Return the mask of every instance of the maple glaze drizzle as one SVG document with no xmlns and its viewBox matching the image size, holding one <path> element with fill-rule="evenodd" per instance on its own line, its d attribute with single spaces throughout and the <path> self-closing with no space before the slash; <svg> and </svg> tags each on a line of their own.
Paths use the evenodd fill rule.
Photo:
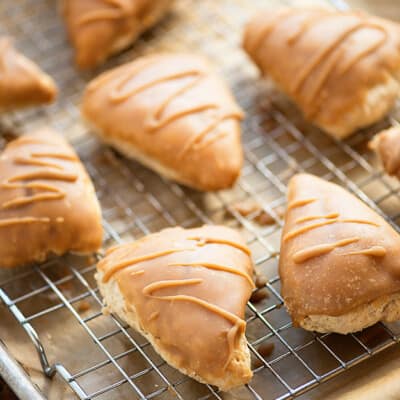
<svg viewBox="0 0 400 400">
<path fill-rule="evenodd" d="M 135 276 L 142 275 L 146 272 L 143 269 L 141 270 L 133 271 L 128 274 L 131 276 Z"/>
<path fill-rule="evenodd" d="M 387 251 L 384 247 L 380 246 L 373 246 L 371 247 L 363 250 L 355 251 L 344 254 L 345 255 L 364 255 L 376 257 L 383 257 L 386 255 Z"/>
<path fill-rule="evenodd" d="M 330 53 L 334 51 L 337 47 L 353 33 L 360 29 L 364 24 L 358 20 L 353 26 L 344 31 L 330 43 L 314 56 L 311 60 L 299 73 L 295 78 L 291 90 L 294 94 L 299 90 L 307 79 L 312 73 L 315 68 L 320 65 L 322 61 L 328 57 Z"/>
<path fill-rule="evenodd" d="M 350 36 L 362 29 L 374 29 L 380 31 L 383 35 L 376 41 L 345 63 L 339 70 L 339 74 L 343 74 L 347 72 L 358 62 L 380 48 L 387 40 L 388 33 L 384 27 L 380 25 L 366 21 L 359 15 L 358 20 L 346 28 L 337 36 L 312 58 L 296 76 L 291 87 L 291 93 L 296 94 L 318 66 L 325 62 L 325 65 L 320 75 L 316 84 L 308 97 L 308 102 L 311 103 L 317 94 L 320 92 L 340 58 L 343 49 L 343 45 Z M 266 24 L 256 41 L 252 50 L 253 54 L 256 58 L 261 46 L 283 18 L 296 14 L 296 10 L 289 9 L 277 14 L 273 21 Z M 327 18 L 337 16 L 334 14 L 328 14 L 322 15 L 319 13 L 316 15 L 309 15 L 296 32 L 288 37 L 287 44 L 293 45 L 307 32 L 316 24 L 321 22 L 322 17 Z"/>
<path fill-rule="evenodd" d="M 386 42 L 388 37 L 388 33 L 385 28 L 379 25 L 373 24 L 368 24 L 367 27 L 372 28 L 379 30 L 382 34 L 380 38 L 374 43 L 356 55 L 339 68 L 339 74 L 343 75 L 354 65 L 364 57 L 365 57 L 372 53 L 378 49 Z"/>
<path fill-rule="evenodd" d="M 179 252 L 188 251 L 192 251 L 194 248 L 178 248 L 174 249 L 170 249 L 157 252 L 132 258 L 121 262 L 114 265 L 105 271 L 103 277 L 103 281 L 104 283 L 108 282 L 111 277 L 117 272 L 123 269 L 134 265 L 143 262 L 151 260 L 168 255 Z"/>
<path fill-rule="evenodd" d="M 20 181 L 40 179 L 49 180 L 57 180 L 69 182 L 73 182 L 77 180 L 77 175 L 72 173 L 65 173 L 53 171 L 51 170 L 43 169 L 39 170 L 14 176 L 7 181 L 10 182 L 16 182 Z"/>
<path fill-rule="evenodd" d="M 130 267 L 136 264 L 168 255 L 179 252 L 189 251 L 193 251 L 196 249 L 192 247 L 181 248 L 169 249 L 149 254 L 136 257 L 123 261 L 114 265 L 105 271 L 103 277 L 103 282 L 108 282 L 111 277 L 117 272 L 125 268 Z M 207 244 L 213 244 L 226 245 L 238 249 L 248 255 L 252 255 L 250 251 L 247 247 L 232 241 L 222 239 L 199 237 L 190 237 L 186 240 L 192 241 L 196 241 L 196 245 L 199 247 L 205 246 Z M 225 267 L 212 264 L 208 264 L 209 268 L 218 269 L 224 269 L 227 271 L 231 269 L 230 267 Z M 112 253 L 121 246 L 117 245 L 109 249 L 106 253 L 107 256 Z M 250 277 L 247 274 L 243 273 L 244 277 L 250 280 L 252 285 L 254 284 Z M 232 270 L 230 272 L 242 275 L 241 271 Z M 184 266 L 186 263 L 177 263 L 176 265 Z M 195 263 L 192 265 L 205 265 L 203 264 Z M 175 265 L 173 263 L 169 265 Z"/>
<path fill-rule="evenodd" d="M 328 225 L 336 223 L 355 223 L 369 225 L 379 227 L 380 225 L 376 223 L 370 221 L 358 219 L 333 219 L 325 221 L 307 225 L 297 229 L 295 229 L 287 233 L 284 237 L 284 242 L 298 236 L 306 232 Z"/>
<path fill-rule="evenodd" d="M 55 163 L 50 162 L 31 158 L 21 157 L 17 157 L 13 160 L 17 165 L 21 165 L 40 166 L 45 166 L 58 169 L 62 171 L 63 167 Z"/>
<path fill-rule="evenodd" d="M 32 152 L 30 156 L 34 158 L 52 158 L 69 161 L 77 161 L 78 157 L 74 155 L 64 153 L 52 152 Z"/>
<path fill-rule="evenodd" d="M 309 198 L 307 199 L 301 199 L 290 202 L 287 207 L 288 210 L 304 206 L 314 202 L 318 199 L 314 198 Z"/>
<path fill-rule="evenodd" d="M 322 89 L 340 60 L 343 59 L 344 47 L 342 47 L 334 50 L 332 55 L 324 64 L 318 77 L 317 82 L 309 92 L 307 98 L 307 102 L 311 104 Z M 388 34 L 384 28 L 378 25 L 369 24 L 363 27 L 373 27 L 382 32 L 383 34 L 376 43 L 373 44 L 362 51 L 341 66 L 339 64 L 338 73 L 339 75 L 343 75 L 350 70 L 352 66 L 362 59 L 378 49 L 382 45 L 386 42 Z M 309 117 L 313 117 L 318 112 L 318 107 L 316 106 L 307 113 Z"/>
<path fill-rule="evenodd" d="M 174 100 L 188 92 L 206 78 L 208 74 L 198 69 L 191 69 L 162 76 L 144 83 L 138 86 L 129 88 L 129 83 L 141 72 L 158 61 L 160 60 L 154 57 L 136 65 L 132 68 L 128 64 L 124 75 L 117 82 L 111 92 L 109 97 L 111 102 L 120 103 L 146 90 L 166 82 L 177 81 L 183 81 L 182 85 L 178 87 L 175 91 L 157 106 L 149 117 L 146 126 L 149 132 L 156 132 L 174 121 L 189 115 L 214 111 L 213 115 L 210 115 L 210 123 L 195 135 L 188 138 L 187 142 L 183 144 L 182 149 L 178 157 L 182 158 L 191 148 L 195 147 L 200 149 L 209 145 L 219 139 L 227 135 L 227 132 L 219 132 L 210 137 L 209 136 L 224 120 L 235 119 L 241 120 L 243 117 L 243 113 L 240 109 L 230 110 L 222 110 L 221 106 L 214 102 L 210 103 L 201 104 L 181 110 L 170 115 L 164 115 L 167 108 Z M 109 73 L 100 78 L 89 87 L 89 91 L 97 90 L 100 86 L 107 84 L 114 79 L 114 73 Z"/>
<path fill-rule="evenodd" d="M 290 15 L 295 13 L 295 10 L 287 8 L 288 9 L 283 9 L 279 11 L 271 21 L 265 25 L 261 31 L 258 36 L 254 41 L 253 45 L 248 49 L 249 53 L 253 53 L 253 56 L 257 57 L 258 51 L 263 43 L 276 27 L 279 22 Z"/>
<path fill-rule="evenodd" d="M 232 267 L 216 264 L 215 263 L 201 262 L 181 263 L 177 262 L 179 263 L 169 263 L 168 266 L 187 267 L 185 266 L 198 267 L 203 267 L 208 269 L 226 272 L 241 276 L 241 277 L 245 278 L 252 288 L 255 288 L 255 285 L 251 277 L 246 273 L 236 269 Z"/>
<path fill-rule="evenodd" d="M 25 224 L 40 223 L 49 223 L 50 219 L 46 217 L 41 218 L 37 217 L 22 217 L 18 218 L 12 218 L 4 219 L 0 220 L 0 227 L 7 227 L 15 225 Z"/>
<path fill-rule="evenodd" d="M 158 318 L 160 314 L 158 311 L 153 312 L 148 318 L 147 321 L 150 322 Z"/>
<path fill-rule="evenodd" d="M 49 143 L 43 140 L 37 138 L 21 136 L 16 139 L 17 140 L 12 141 L 9 143 L 7 145 L 8 148 L 12 147 L 25 145 L 28 144 L 50 145 L 54 145 L 53 143 Z"/>
<path fill-rule="evenodd" d="M 4 202 L 1 206 L 0 208 L 3 209 L 7 209 L 21 206 L 33 203 L 39 201 L 52 200 L 56 200 L 61 199 L 65 196 L 65 192 L 59 191 L 61 192 L 55 193 L 43 193 L 31 196 L 21 196 L 9 201 Z"/>
<path fill-rule="evenodd" d="M 157 281 L 146 286 L 143 290 L 144 295 L 163 301 L 180 301 L 193 303 L 215 314 L 220 317 L 225 319 L 232 324 L 232 326 L 227 333 L 228 351 L 228 357 L 223 369 L 225 369 L 229 363 L 233 355 L 233 352 L 237 344 L 238 339 L 245 329 L 246 325 L 245 321 L 232 313 L 214 304 L 194 296 L 180 294 L 174 295 L 158 296 L 153 294 L 154 291 L 161 290 L 166 288 L 187 286 L 188 285 L 196 285 L 202 283 L 204 279 L 199 279 L 195 279 L 173 280 Z"/>
<path fill-rule="evenodd" d="M 325 215 L 307 216 L 299 218 L 294 222 L 297 224 L 301 223 L 318 219 L 335 219 L 339 217 L 339 213 L 332 213 Z"/>
<path fill-rule="evenodd" d="M 13 161 L 17 165 L 39 167 L 49 167 L 46 169 L 40 169 L 25 173 L 15 175 L 0 184 L 0 189 L 10 189 L 8 190 L 23 189 L 37 190 L 41 192 L 26 196 L 18 196 L 13 199 L 4 202 L 0 205 L 0 209 L 7 209 L 20 207 L 37 202 L 53 200 L 59 200 L 65 197 L 66 193 L 57 187 L 49 184 L 35 181 L 41 179 L 70 182 L 74 182 L 78 178 L 76 174 L 61 172 L 64 168 L 60 165 L 49 161 L 43 160 L 40 158 L 50 158 L 61 159 L 67 161 L 75 161 L 78 159 L 73 155 L 55 152 L 34 152 L 27 157 L 21 156 L 16 156 Z M 23 145 L 34 144 L 55 145 L 35 138 L 23 137 L 16 140 L 12 145 Z M 8 224 L 2 224 L 1 226 L 8 226 Z M 44 219 L 39 219 L 42 223 Z M 34 181 L 32 182 L 23 182 L 25 181 Z M 0 220 L 1 222 L 8 220 Z"/>
<path fill-rule="evenodd" d="M 115 251 L 120 248 L 121 245 L 119 244 L 112 246 L 105 251 L 105 256 L 107 256 L 114 252 Z"/>
<path fill-rule="evenodd" d="M 245 324 L 243 325 L 244 320 L 243 322 L 240 318 L 237 321 L 227 333 L 228 349 L 228 357 L 223 367 L 224 371 L 225 370 L 231 361 L 234 355 L 234 351 L 238 344 L 238 340 L 245 329 Z"/>
<path fill-rule="evenodd" d="M 330 43 L 318 53 L 314 57 L 303 69 L 298 75 L 295 80 L 292 87 L 292 92 L 295 93 L 299 90 L 307 79 L 312 73 L 318 65 L 319 65 L 333 52 L 342 44 L 353 34 L 362 28 L 371 28 L 386 32 L 381 26 L 363 21 L 356 21 L 353 25 L 349 27 L 345 30 Z M 380 47 L 386 40 L 386 34 L 383 42 L 378 42 Z M 376 50 L 376 43 L 370 48 Z M 363 52 L 363 55 L 368 55 L 371 50 L 367 52 Z M 350 67 L 355 64 L 352 62 L 350 62 Z M 354 61 L 357 62 L 360 58 L 354 60 Z M 325 73 L 329 74 L 329 70 Z"/>
<path fill-rule="evenodd" d="M 195 237 L 190 237 L 186 239 L 189 240 L 193 240 L 198 242 L 196 246 L 202 246 L 208 244 L 215 244 L 226 245 L 237 249 L 242 251 L 243 252 L 247 255 L 251 256 L 251 252 L 249 248 L 239 243 L 223 239 L 211 238 L 197 236 Z"/>
<path fill-rule="evenodd" d="M 314 22 L 319 22 L 324 18 L 331 18 L 332 14 L 329 13 L 324 10 L 318 10 L 317 14 L 306 17 L 304 20 L 300 25 L 299 29 L 288 37 L 287 42 L 290 45 L 294 45 L 296 41 L 298 41 L 311 27 Z"/>
<path fill-rule="evenodd" d="M 93 22 L 101 20 L 112 20 L 121 18 L 126 16 L 129 11 L 128 7 L 126 7 L 126 2 L 124 5 L 124 1 L 118 0 L 103 0 L 105 8 L 101 9 L 98 7 L 94 10 L 87 13 L 81 16 L 77 21 L 77 25 L 82 25 Z M 111 6 L 115 8 L 109 8 L 108 6 Z"/>
<path fill-rule="evenodd" d="M 336 248 L 345 246 L 356 242 L 360 240 L 359 236 L 351 238 L 340 240 L 334 243 L 316 245 L 296 252 L 293 256 L 293 261 L 296 263 L 302 263 L 312 258 L 318 257 L 325 254 L 329 253 L 336 249 Z"/>
<path fill-rule="evenodd" d="M 18 183 L 11 183 L 5 182 L 7 183 L 2 183 L 0 184 L 0 188 L 7 189 L 19 189 L 23 188 L 32 189 L 36 189 L 43 190 L 51 192 L 59 192 L 59 189 L 55 186 L 43 183 L 38 182 Z"/>
</svg>

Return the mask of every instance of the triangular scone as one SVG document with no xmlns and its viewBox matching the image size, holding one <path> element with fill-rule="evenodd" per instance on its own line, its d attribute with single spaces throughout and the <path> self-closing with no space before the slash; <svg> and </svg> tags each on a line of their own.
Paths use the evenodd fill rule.
<svg viewBox="0 0 400 400">
<path fill-rule="evenodd" d="M 39 67 L 20 53 L 13 47 L 11 39 L 7 37 L 0 37 L 0 113 L 10 111 L 41 104 L 51 103 L 55 99 L 57 92 L 56 86 L 52 78 L 39 69 Z"/>
<path fill-rule="evenodd" d="M 345 138 L 357 129 L 368 125 L 382 118 L 394 104 L 400 90 L 399 78 L 400 74 L 400 26 L 393 22 L 361 13 L 332 11 L 333 10 L 284 8 L 276 10 L 267 10 L 256 15 L 247 26 L 244 37 L 244 48 L 263 73 L 273 79 L 276 83 L 299 107 L 308 119 L 336 138 Z"/>
<path fill-rule="evenodd" d="M 311 175 L 301 174 L 291 178 L 288 191 L 288 205 L 282 237 L 280 261 L 280 274 L 284 301 L 295 325 L 312 331 L 346 333 L 358 331 L 379 321 L 392 321 L 400 319 L 400 236 L 388 223 L 365 204 L 341 187 Z"/>
<path fill-rule="evenodd" d="M 140 34 L 156 23 L 166 12 L 173 2 L 172 0 L 63 0 L 63 13 L 70 39 L 76 50 L 76 64 L 83 69 L 93 68 L 104 62 L 107 58 L 132 44 Z"/>
<path fill-rule="evenodd" d="M 185 374 L 201 382 L 212 384 L 224 390 L 247 383 L 251 379 L 250 358 L 245 336 L 246 323 L 244 319 L 245 307 L 254 286 L 252 279 L 253 269 L 249 250 L 238 233 L 231 229 L 219 226 L 205 226 L 195 229 L 171 228 L 148 236 L 136 242 L 111 248 L 97 267 L 98 272 L 96 277 L 108 311 L 113 312 L 146 337 L 165 361 Z"/>
<path fill-rule="evenodd" d="M 243 114 L 225 84 L 214 72 L 208 61 L 199 56 L 191 54 L 160 54 L 142 58 L 100 75 L 89 84 L 83 97 L 82 112 L 84 117 L 105 142 L 110 144 L 129 157 L 134 158 L 161 174 L 176 181 L 201 190 L 215 190 L 230 187 L 239 175 L 242 164 L 242 151 L 240 137 L 240 120 Z"/>
<path fill-rule="evenodd" d="M 396 126 L 389 129 L 383 131 L 376 135 L 369 143 L 369 147 L 376 152 L 380 159 L 387 174 L 392 176 L 396 176 L 400 179 L 400 127 Z"/>
<path fill-rule="evenodd" d="M 44 261 L 48 255 L 52 253 L 60 255 L 69 251 L 80 253 L 88 253 L 96 251 L 102 243 L 101 211 L 91 181 L 78 157 L 72 148 L 59 134 L 44 129 L 23 136 L 9 143 L 0 156 L 0 267 L 15 267 L 26 264 Z"/>
</svg>

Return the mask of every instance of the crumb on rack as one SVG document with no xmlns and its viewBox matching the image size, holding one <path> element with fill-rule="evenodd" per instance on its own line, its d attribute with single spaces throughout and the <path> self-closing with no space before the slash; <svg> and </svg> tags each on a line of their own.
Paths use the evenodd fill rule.
<svg viewBox="0 0 400 400">
<path fill-rule="evenodd" d="M 262 288 L 260 289 L 256 289 L 251 296 L 250 301 L 253 303 L 258 303 L 265 299 L 269 298 L 269 293 L 267 288 Z"/>
<path fill-rule="evenodd" d="M 84 300 L 83 300 L 79 303 L 78 307 L 78 311 L 80 312 L 84 312 L 88 311 L 91 307 L 90 303 L 88 301 Z"/>
<path fill-rule="evenodd" d="M 255 282 L 256 287 L 259 288 L 259 289 L 264 287 L 268 282 L 268 278 L 263 274 L 256 273 Z"/>
<path fill-rule="evenodd" d="M 272 225 L 276 223 L 276 218 L 270 213 L 263 209 L 261 205 L 257 202 L 253 200 L 247 200 L 236 203 L 232 206 L 233 210 L 240 214 L 241 216 L 246 217 L 250 215 L 254 214 L 254 221 L 260 225 Z M 285 208 L 281 206 L 275 209 L 274 212 L 278 218 L 282 218 L 285 212 Z"/>
<path fill-rule="evenodd" d="M 275 347 L 274 343 L 270 342 L 269 342 L 261 344 L 257 349 L 256 349 L 262 358 L 268 358 L 273 352 Z M 256 358 L 253 362 L 253 368 L 255 369 L 260 367 L 264 364 L 263 363 L 260 359 Z"/>
</svg>

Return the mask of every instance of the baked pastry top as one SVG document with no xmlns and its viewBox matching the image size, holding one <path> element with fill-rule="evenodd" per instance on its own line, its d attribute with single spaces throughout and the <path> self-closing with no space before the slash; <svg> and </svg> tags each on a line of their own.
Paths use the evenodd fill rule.
<svg viewBox="0 0 400 400">
<path fill-rule="evenodd" d="M 216 385 L 224 390 L 246 383 L 251 379 L 250 358 L 245 338 L 246 323 L 244 319 L 245 307 L 254 287 L 252 277 L 253 269 L 249 250 L 238 233 L 231 229 L 219 226 L 204 226 L 196 229 L 170 228 L 132 243 L 111 248 L 97 266 L 98 273 L 96 277 L 108 310 L 114 312 L 149 339 L 158 353 L 171 365 L 200 382 Z"/>
<path fill-rule="evenodd" d="M 19 109 L 31 106 L 50 103 L 55 99 L 57 92 L 56 86 L 52 78 L 39 69 L 39 67 L 20 53 L 15 49 L 10 38 L 6 37 L 0 37 L 0 113 Z"/>
<path fill-rule="evenodd" d="M 88 253 L 96 251 L 102 244 L 101 212 L 91 181 L 74 150 L 60 135 L 54 132 L 43 129 L 23 136 L 9 143 L 0 155 L 0 267 L 15 267 L 34 262 L 42 262 L 51 252 L 60 255 L 69 251 L 80 253 Z"/>
<path fill-rule="evenodd" d="M 396 176 L 400 179 L 400 127 L 396 126 L 391 128 L 383 131 L 376 135 L 369 143 L 369 147 L 376 152 L 380 159 L 387 174 L 392 176 Z"/>
<path fill-rule="evenodd" d="M 168 53 L 143 57 L 105 73 L 94 79 L 87 87 L 82 101 L 82 114 L 104 141 L 114 146 L 129 157 L 134 158 L 165 176 L 192 187 L 202 190 L 215 190 L 232 186 L 239 174 L 243 160 L 240 136 L 240 123 L 243 113 L 222 80 L 216 75 L 207 60 L 197 55 L 181 53 Z"/>
<path fill-rule="evenodd" d="M 356 12 L 341 12 L 332 10 L 285 8 L 258 13 L 249 23 L 244 34 L 244 48 L 263 73 L 271 78 L 302 110 L 306 118 L 333 136 L 339 138 L 344 138 L 359 128 L 366 126 L 382 118 L 394 104 L 400 90 L 400 26 L 391 21 Z"/>
<path fill-rule="evenodd" d="M 283 229 L 279 270 L 282 284 L 282 294 L 287 308 L 295 325 L 324 332 L 331 330 L 343 333 L 359 330 L 382 319 L 387 319 L 384 301 L 389 296 L 394 294 L 399 295 L 400 287 L 400 236 L 387 222 L 365 204 L 341 187 L 308 174 L 300 174 L 290 179 L 288 191 L 288 206 Z M 339 318 L 348 314 L 353 316 L 352 322 Z M 396 318 L 400 318 L 400 303 L 398 301 Z M 381 299 L 379 311 L 375 310 L 377 299 Z M 369 315 L 363 315 L 366 310 L 370 311 Z M 324 317 L 339 317 L 329 319 Z M 352 314 L 353 309 L 358 312 Z"/>
<path fill-rule="evenodd" d="M 63 0 L 63 14 L 70 39 L 76 50 L 76 64 L 83 69 L 93 68 L 103 63 L 107 58 L 132 44 L 141 33 L 156 23 L 166 12 L 174 0 Z"/>
</svg>

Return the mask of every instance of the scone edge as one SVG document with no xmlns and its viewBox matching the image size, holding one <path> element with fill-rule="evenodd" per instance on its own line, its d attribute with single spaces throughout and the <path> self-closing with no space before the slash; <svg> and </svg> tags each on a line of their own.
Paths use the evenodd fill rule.
<svg viewBox="0 0 400 400">
<path fill-rule="evenodd" d="M 110 313 L 114 313 L 148 340 L 160 356 L 170 365 L 177 369 L 182 373 L 196 380 L 201 383 L 215 385 L 223 391 L 226 391 L 249 382 L 253 375 L 250 368 L 250 354 L 247 346 L 247 342 L 244 333 L 241 338 L 239 348 L 235 352 L 230 363 L 226 368 L 227 373 L 224 379 L 219 378 L 214 380 L 209 379 L 207 380 L 200 376 L 190 371 L 177 367 L 169 356 L 158 347 L 157 342 L 153 337 L 140 326 L 134 306 L 127 306 L 117 284 L 116 280 L 112 278 L 106 283 L 103 282 L 103 273 L 98 270 L 95 276 L 101 294 L 102 294 L 105 304 L 103 311 L 105 314 Z"/>
</svg>

